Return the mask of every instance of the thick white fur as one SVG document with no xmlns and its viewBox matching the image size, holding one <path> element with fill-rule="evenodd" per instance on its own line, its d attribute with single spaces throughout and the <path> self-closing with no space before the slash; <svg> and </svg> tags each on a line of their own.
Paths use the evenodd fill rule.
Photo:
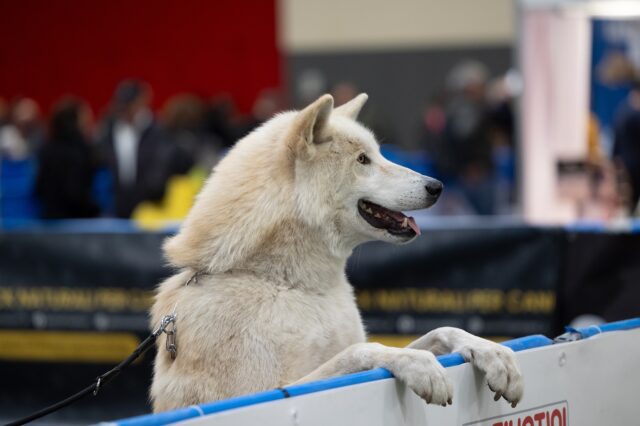
<svg viewBox="0 0 640 426">
<path fill-rule="evenodd" d="M 446 404 L 453 397 L 452 386 L 434 355 L 457 351 L 485 373 L 490 388 L 515 405 L 522 397 L 523 382 L 511 350 L 451 327 L 434 330 L 403 349 L 365 342 L 366 338 L 352 289 L 344 274 L 347 259 L 356 245 L 374 239 L 404 244 L 407 240 L 371 226 L 358 214 L 357 203 L 362 198 L 395 210 L 413 210 L 427 207 L 436 201 L 424 188 L 434 180 L 383 159 L 373 134 L 354 120 L 367 98 L 364 94 L 334 110 L 332 98 L 327 94 L 302 111 L 280 114 L 240 141 L 216 167 L 179 232 L 165 244 L 166 257 L 180 272 L 160 284 L 151 314 L 153 327 L 176 307 L 178 357 L 173 361 L 165 349 L 165 335 L 159 338 L 151 395 L 155 412 L 377 367 L 385 367 L 429 403 Z M 185 283 L 195 272 L 206 272 L 186 287 Z M 363 165 L 356 160 L 364 152 L 372 162 Z"/>
</svg>

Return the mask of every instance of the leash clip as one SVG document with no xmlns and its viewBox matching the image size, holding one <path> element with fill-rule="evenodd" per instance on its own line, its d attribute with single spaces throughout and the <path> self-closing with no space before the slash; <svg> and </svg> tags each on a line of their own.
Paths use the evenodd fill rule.
<svg viewBox="0 0 640 426">
<path fill-rule="evenodd" d="M 171 359 L 174 361 L 177 355 L 176 336 L 177 329 L 175 323 L 175 318 L 172 324 L 171 329 L 165 329 L 164 332 L 167 336 L 166 337 L 166 341 L 165 348 L 170 354 Z"/>
<path fill-rule="evenodd" d="M 176 335 L 177 331 L 176 322 L 177 317 L 176 310 L 177 304 L 175 305 L 172 313 L 164 316 L 155 332 L 153 333 L 156 338 L 161 334 L 164 333 L 167 335 L 165 347 L 170 354 L 171 359 L 175 360 L 177 353 Z"/>
</svg>

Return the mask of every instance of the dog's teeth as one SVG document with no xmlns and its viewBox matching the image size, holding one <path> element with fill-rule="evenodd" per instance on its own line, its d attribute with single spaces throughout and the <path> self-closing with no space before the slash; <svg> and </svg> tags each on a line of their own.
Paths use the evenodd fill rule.
<svg viewBox="0 0 640 426">
<path fill-rule="evenodd" d="M 365 209 L 368 213 L 373 214 L 373 212 L 371 208 L 367 208 Z"/>
<path fill-rule="evenodd" d="M 381 215 L 379 213 L 375 213 L 374 217 L 375 216 L 377 218 L 381 218 Z"/>
<path fill-rule="evenodd" d="M 402 227 L 405 228 L 408 226 L 408 219 L 409 218 L 405 217 L 402 223 Z"/>
</svg>

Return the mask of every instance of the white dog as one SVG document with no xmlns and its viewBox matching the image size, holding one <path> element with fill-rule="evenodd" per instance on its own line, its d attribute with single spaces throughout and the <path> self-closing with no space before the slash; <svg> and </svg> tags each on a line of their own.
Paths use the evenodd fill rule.
<svg viewBox="0 0 640 426">
<path fill-rule="evenodd" d="M 453 390 L 445 370 L 434 356 L 456 351 L 484 373 L 490 388 L 515 406 L 523 395 L 523 383 L 512 350 L 454 328 L 441 328 L 430 332 L 405 348 L 394 348 L 367 342 L 365 332 L 344 268 L 354 247 L 371 239 L 405 244 L 421 233 L 414 220 L 400 211 L 428 208 L 436 201 L 442 189 L 441 183 L 383 159 L 373 134 L 354 120 L 368 97 L 363 93 L 348 103 L 334 110 L 332 97 L 326 94 L 302 111 L 280 114 L 238 142 L 215 169 L 177 235 L 167 241 L 164 248 L 170 263 L 182 270 L 161 284 L 151 313 L 154 328 L 163 316 L 175 311 L 177 355 L 174 360 L 165 349 L 165 335 L 159 338 L 151 396 L 155 412 L 380 367 L 386 368 L 428 403 L 444 405 L 452 402 Z"/>
</svg>

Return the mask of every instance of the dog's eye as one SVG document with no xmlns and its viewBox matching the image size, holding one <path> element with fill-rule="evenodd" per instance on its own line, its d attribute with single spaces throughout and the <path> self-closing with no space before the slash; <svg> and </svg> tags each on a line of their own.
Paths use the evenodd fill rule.
<svg viewBox="0 0 640 426">
<path fill-rule="evenodd" d="M 360 164 L 364 164 L 365 165 L 370 163 L 370 159 L 369 158 L 366 154 L 362 153 L 358 156 L 357 160 Z"/>
</svg>

